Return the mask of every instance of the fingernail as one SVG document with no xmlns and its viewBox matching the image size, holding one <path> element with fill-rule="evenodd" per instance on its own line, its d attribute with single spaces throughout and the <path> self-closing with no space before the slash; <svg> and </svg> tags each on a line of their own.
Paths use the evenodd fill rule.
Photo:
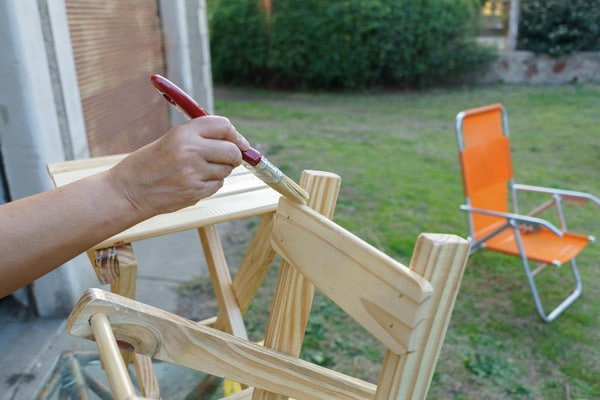
<svg viewBox="0 0 600 400">
<path fill-rule="evenodd" d="M 251 147 L 249 142 L 245 137 L 240 135 L 242 140 L 242 145 L 247 148 Z"/>
</svg>

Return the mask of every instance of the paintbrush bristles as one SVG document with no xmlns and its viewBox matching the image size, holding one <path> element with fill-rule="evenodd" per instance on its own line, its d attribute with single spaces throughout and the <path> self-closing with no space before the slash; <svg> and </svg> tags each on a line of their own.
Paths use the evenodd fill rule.
<svg viewBox="0 0 600 400">
<path fill-rule="evenodd" d="M 268 161 L 266 157 L 262 156 L 259 162 L 255 165 L 249 163 L 244 160 L 244 165 L 259 178 L 268 185 L 286 197 L 301 204 L 305 204 L 309 197 L 308 193 L 292 180 L 288 177 L 278 168 L 275 165 Z"/>
<path fill-rule="evenodd" d="M 305 204 L 309 198 L 308 193 L 300 186 L 290 178 L 284 175 L 281 181 L 277 183 L 271 183 L 267 182 L 268 185 L 290 200 L 297 202 L 301 204 Z"/>
</svg>

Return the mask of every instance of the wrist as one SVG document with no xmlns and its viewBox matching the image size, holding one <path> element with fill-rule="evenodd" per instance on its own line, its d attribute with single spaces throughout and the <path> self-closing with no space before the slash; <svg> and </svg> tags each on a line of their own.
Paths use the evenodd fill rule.
<svg viewBox="0 0 600 400">
<path fill-rule="evenodd" d="M 109 212 L 113 214 L 115 218 L 119 218 L 129 226 L 133 225 L 146 219 L 152 216 L 149 212 L 145 211 L 135 199 L 131 191 L 131 184 L 125 179 L 121 178 L 117 172 L 113 168 L 97 175 L 99 192 L 98 190 L 98 195 L 103 197 Z"/>
</svg>

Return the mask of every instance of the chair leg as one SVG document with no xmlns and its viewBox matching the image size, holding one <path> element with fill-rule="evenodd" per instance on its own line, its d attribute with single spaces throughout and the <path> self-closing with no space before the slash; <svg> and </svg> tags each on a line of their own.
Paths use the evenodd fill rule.
<svg viewBox="0 0 600 400">
<path fill-rule="evenodd" d="M 530 287 L 537 311 L 541 318 L 546 322 L 551 322 L 555 319 L 582 294 L 582 284 L 580 275 L 576 264 L 576 260 L 573 258 L 570 263 L 572 273 L 575 283 L 575 288 L 561 303 L 548 313 L 545 312 L 535 281 L 535 277 L 529 266 L 528 260 L 522 256 L 522 260 L 526 276 Z"/>
<path fill-rule="evenodd" d="M 579 272 L 574 258 L 570 260 L 571 269 L 575 283 L 575 288 L 561 303 L 548 313 L 545 312 L 535 281 L 535 274 L 531 271 L 519 230 L 515 221 L 510 221 L 510 225 L 513 229 L 516 241 L 517 247 L 519 251 L 521 260 L 536 307 L 538 313 L 545 322 L 551 322 L 555 319 L 581 295 L 582 291 L 582 284 Z"/>
<path fill-rule="evenodd" d="M 110 324 L 106 315 L 101 313 L 96 313 L 90 318 L 90 322 L 98 348 L 102 363 L 107 374 L 110 387 L 115 399 L 120 400 L 124 400 L 134 398 L 136 394 L 125 364 L 118 347 Z"/>
</svg>

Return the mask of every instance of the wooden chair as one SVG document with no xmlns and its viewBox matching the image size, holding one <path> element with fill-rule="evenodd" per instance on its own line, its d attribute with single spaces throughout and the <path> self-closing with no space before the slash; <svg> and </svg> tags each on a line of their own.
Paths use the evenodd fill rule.
<svg viewBox="0 0 600 400">
<path fill-rule="evenodd" d="M 472 245 L 471 253 L 482 248 L 520 257 L 540 318 L 547 322 L 552 321 L 582 294 L 582 283 L 575 259 L 590 241 L 594 240 L 592 236 L 569 232 L 562 203 L 582 205 L 587 201 L 600 206 L 600 198 L 587 193 L 520 184 L 514 182 L 511 160 L 508 124 L 506 112 L 500 103 L 461 111 L 456 118 L 456 128 L 466 204 L 460 208 L 468 213 L 470 238 Z M 574 287 L 571 293 L 548 313 L 543 306 L 534 277 L 549 265 L 559 266 L 570 262 L 574 283 Z M 551 198 L 525 215 L 519 214 L 518 192 L 538 193 Z M 554 207 L 560 227 L 556 226 L 548 221 L 539 217 L 541 213 Z M 530 266 L 529 261 L 540 263 L 534 271 Z"/>
<path fill-rule="evenodd" d="M 96 340 L 115 399 L 138 399 L 119 351 L 119 346 L 142 356 L 155 358 L 242 383 L 246 388 L 228 399 L 279 399 L 291 397 L 301 399 L 425 399 L 449 321 L 469 251 L 469 242 L 454 235 L 424 234 L 419 236 L 409 268 L 402 265 L 330 220 L 337 197 L 339 177 L 326 173 L 304 171 L 300 183 L 311 196 L 307 206 L 281 198 L 270 229 L 263 230 L 249 251 L 255 255 L 276 251 L 282 261 L 263 347 L 251 342 L 233 329 L 219 329 L 219 320 L 232 318 L 220 309 L 218 321 L 194 322 L 123 296 L 98 289 L 90 289 L 81 298 L 68 320 L 68 331 L 73 335 Z M 387 351 L 377 385 L 318 366 L 299 358 L 315 287 L 335 302 L 356 321 L 385 345 Z M 254 272 L 264 269 L 253 264 L 270 257 L 261 256 L 250 261 L 240 271 L 246 278 L 232 286 L 242 313 L 254 285 Z"/>
</svg>

